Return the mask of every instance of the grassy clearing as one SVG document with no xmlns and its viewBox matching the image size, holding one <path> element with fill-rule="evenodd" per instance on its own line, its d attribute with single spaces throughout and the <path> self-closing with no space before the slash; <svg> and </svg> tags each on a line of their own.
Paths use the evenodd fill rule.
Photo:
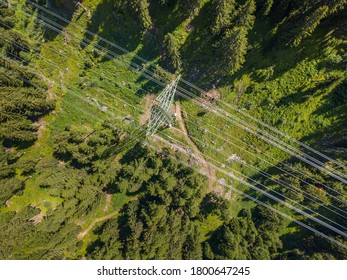
<svg viewBox="0 0 347 280">
<path fill-rule="evenodd" d="M 92 225 L 95 227 L 109 220 L 105 217 L 115 218 L 119 215 L 112 215 L 120 210 L 125 204 L 132 200 L 132 198 L 123 193 L 119 193 L 117 194 L 113 194 L 111 199 L 111 203 L 107 211 L 103 211 L 104 205 L 100 205 L 99 209 L 92 214 L 94 215 L 87 217 L 89 218 L 81 223 L 82 232 L 86 230 Z M 95 231 L 91 230 L 85 235 L 81 241 L 83 241 L 81 248 L 77 253 L 77 255 L 82 256 L 86 255 L 86 251 L 89 244 L 90 244 L 97 239 L 98 235 L 93 232 Z"/>
<path fill-rule="evenodd" d="M 200 236 L 200 242 L 207 240 L 214 231 L 224 223 L 222 222 L 218 216 L 210 214 L 202 221 L 198 221 L 198 225 Z"/>
<path fill-rule="evenodd" d="M 29 206 L 40 208 L 42 212 L 46 215 L 47 211 L 51 211 L 55 209 L 62 203 L 63 199 L 58 197 L 54 197 L 48 194 L 46 190 L 40 188 L 36 182 L 37 176 L 33 176 L 32 178 L 26 181 L 26 186 L 23 195 L 19 196 L 13 196 L 7 203 L 9 210 L 18 212 L 21 211 L 24 207 Z"/>
</svg>

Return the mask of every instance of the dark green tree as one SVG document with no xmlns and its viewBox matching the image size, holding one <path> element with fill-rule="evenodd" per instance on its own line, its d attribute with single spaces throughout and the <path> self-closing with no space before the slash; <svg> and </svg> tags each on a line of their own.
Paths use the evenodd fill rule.
<svg viewBox="0 0 347 280">
<path fill-rule="evenodd" d="M 179 71 L 181 68 L 182 60 L 181 62 L 181 57 L 177 40 L 171 33 L 169 33 L 164 37 L 165 55 L 164 53 L 165 60 L 167 60 L 171 69 L 175 71 Z"/>
<path fill-rule="evenodd" d="M 311 14 L 311 15 L 306 18 L 304 23 L 297 32 L 291 42 L 294 46 L 298 46 L 304 38 L 305 38 L 311 35 L 317 27 L 321 21 L 321 20 L 325 18 L 328 13 L 329 9 L 328 6 L 324 6 L 320 7 Z"/>
<path fill-rule="evenodd" d="M 259 7 L 260 5 L 260 13 L 264 16 L 268 16 L 274 4 L 274 0 L 260 0 L 259 3 L 260 1 Z"/>
<path fill-rule="evenodd" d="M 241 68 L 245 61 L 245 56 L 247 52 L 247 47 L 248 43 L 247 36 L 247 32 L 245 28 L 241 27 L 236 27 L 233 29 L 227 31 L 224 37 L 221 42 L 220 47 L 223 54 L 224 61 L 224 70 L 225 74 L 233 74 Z"/>
<path fill-rule="evenodd" d="M 235 9 L 235 0 L 216 0 L 215 3 L 215 13 L 213 21 L 211 28 L 212 34 L 217 35 L 219 35 L 223 33 L 231 24 L 236 12 Z"/>
<path fill-rule="evenodd" d="M 234 20 L 235 24 L 241 28 L 243 28 L 248 31 L 248 30 L 252 29 L 252 28 L 254 24 L 255 18 L 254 14 L 256 10 L 256 7 L 255 0 L 247 0 L 244 5 L 241 6 L 237 11 L 237 13 Z"/>
<path fill-rule="evenodd" d="M 149 12 L 149 4 L 148 0 L 132 0 L 128 1 L 124 1 L 129 7 L 135 17 L 136 17 L 142 28 L 145 31 L 151 27 L 152 23 L 152 21 Z"/>
<path fill-rule="evenodd" d="M 122 248 L 122 244 L 119 238 L 119 232 L 118 223 L 117 219 L 111 219 L 105 223 L 102 227 L 101 232 L 97 241 L 95 245 L 95 243 L 89 246 L 93 248 L 93 252 L 88 252 L 87 256 L 92 259 L 96 259 L 117 260 L 123 258 L 121 252 Z"/>
</svg>

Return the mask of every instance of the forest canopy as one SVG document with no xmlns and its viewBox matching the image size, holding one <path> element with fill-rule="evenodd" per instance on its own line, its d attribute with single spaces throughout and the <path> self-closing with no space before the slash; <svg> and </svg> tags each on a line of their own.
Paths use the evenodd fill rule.
<svg viewBox="0 0 347 280">
<path fill-rule="evenodd" d="M 342 211 L 347 211 L 346 204 L 342 203 L 347 190 L 344 184 L 267 146 L 232 123 L 225 123 L 214 116 L 205 104 L 216 105 L 220 99 L 238 112 L 247 113 L 327 154 L 341 163 L 346 164 L 347 60 L 347 0 L 200 0 L 187 1 L 175 0 L 107 0 L 81 1 L 80 6 L 66 0 L 39 0 L 34 3 L 50 9 L 67 19 L 52 21 L 55 17 L 22 0 L 0 4 L 0 259 L 201 259 L 212 260 L 243 259 L 347 259 L 345 250 L 278 214 L 287 211 L 283 206 L 243 186 L 241 190 L 264 202 L 262 206 L 243 198 L 233 191 L 222 189 L 225 181 L 237 189 L 242 184 L 231 180 L 234 174 L 226 171 L 230 167 L 269 187 L 269 192 L 289 203 L 293 201 L 306 206 L 318 216 L 325 214 L 334 224 L 343 224 L 343 217 L 326 214 L 333 203 Z M 183 108 L 181 122 L 186 125 L 188 141 L 171 129 L 169 136 L 181 137 L 181 146 L 162 146 L 153 139 L 149 141 L 140 125 L 146 114 L 135 109 L 148 110 L 148 101 L 161 91 L 159 84 L 179 75 L 208 91 L 196 97 L 204 104 L 183 100 L 184 94 L 175 97 L 175 106 Z M 203 155 L 219 157 L 231 154 L 229 162 L 219 164 L 213 188 L 209 188 L 209 178 L 200 174 L 205 165 L 188 156 L 197 150 Z M 341 242 L 343 238 L 304 216 L 293 216 Z M 215 134 L 236 136 L 240 141 L 228 146 L 233 137 L 221 141 Z M 283 166 L 300 170 L 299 174 L 293 178 Z M 177 152 L 186 142 L 191 145 L 184 156 Z M 186 84 L 182 91 L 198 92 L 194 84 Z M 281 159 L 271 165 L 257 159 L 264 156 L 268 162 L 274 157 Z M 146 79 L 152 69 L 157 85 Z M 326 195 L 326 185 L 335 196 Z M 246 161 L 258 172 L 250 171 Z M 288 182 L 290 188 L 285 188 L 281 182 Z M 168 129 L 160 127 L 158 135 Z M 333 163 L 325 161 L 328 170 Z"/>
</svg>

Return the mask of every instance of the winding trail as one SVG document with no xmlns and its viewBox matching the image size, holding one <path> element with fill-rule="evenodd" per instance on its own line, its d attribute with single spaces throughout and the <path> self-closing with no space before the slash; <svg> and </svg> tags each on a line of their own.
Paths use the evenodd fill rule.
<svg viewBox="0 0 347 280">
<path fill-rule="evenodd" d="M 207 192 L 212 192 L 213 190 L 214 182 L 216 181 L 216 177 L 215 170 L 211 168 L 209 164 L 208 164 L 200 151 L 193 141 L 190 138 L 186 128 L 185 125 L 184 121 L 182 117 L 182 113 L 179 101 L 176 101 L 175 111 L 177 116 L 177 122 L 179 126 L 180 130 L 175 130 L 180 132 L 185 138 L 190 147 L 192 148 L 199 159 L 203 164 L 204 173 L 207 175 L 208 179 L 208 187 Z"/>
<path fill-rule="evenodd" d="M 92 223 L 83 231 L 81 232 L 77 235 L 77 239 L 80 240 L 84 238 L 93 228 L 97 223 L 105 221 L 119 214 L 119 213 L 118 209 L 117 211 L 114 211 L 104 216 L 94 219 Z M 112 195 L 108 194 L 106 196 L 105 208 L 104 206 L 103 210 L 104 212 L 106 208 L 108 210 L 109 207 L 112 199 Z M 136 200 L 138 200 L 138 197 L 133 197 L 132 196 L 131 201 Z M 79 225 L 82 225 L 82 223 L 79 223 Z"/>
<path fill-rule="evenodd" d="M 107 215 L 103 216 L 99 218 L 97 218 L 89 225 L 87 229 L 81 232 L 77 235 L 77 239 L 80 240 L 84 238 L 92 229 L 95 225 L 95 224 L 109 219 L 115 216 L 119 213 L 119 211 L 115 211 Z"/>
<path fill-rule="evenodd" d="M 182 134 L 190 147 L 192 148 L 194 152 L 202 163 L 202 167 L 204 172 L 208 178 L 208 187 L 207 192 L 211 192 L 214 191 L 214 182 L 216 181 L 216 177 L 215 170 L 211 168 L 196 145 L 189 136 L 184 121 L 182 117 L 182 113 L 181 108 L 179 101 L 177 101 L 175 105 L 175 110 L 177 117 L 177 121 L 179 129 L 173 127 L 172 129 Z M 117 215 L 120 211 L 115 211 L 103 216 L 95 219 L 85 230 L 81 232 L 77 235 L 77 239 L 80 240 L 84 238 L 93 228 L 97 223 L 102 222 L 111 218 Z M 150 107 L 150 102 L 148 99 L 145 104 L 146 109 L 145 114 L 141 116 L 140 123 L 145 123 L 149 117 Z M 106 195 L 106 202 L 103 211 L 107 211 L 109 207 L 111 200 L 111 195 Z"/>
</svg>

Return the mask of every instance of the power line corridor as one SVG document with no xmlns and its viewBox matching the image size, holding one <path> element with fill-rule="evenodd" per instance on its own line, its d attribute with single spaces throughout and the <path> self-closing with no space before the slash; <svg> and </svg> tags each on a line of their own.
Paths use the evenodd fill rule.
<svg viewBox="0 0 347 280">
<path fill-rule="evenodd" d="M 202 98 L 185 88 L 190 88 L 203 93 L 201 89 L 185 80 L 180 76 L 170 81 L 156 79 L 150 65 L 143 69 L 140 65 L 128 60 L 111 50 L 89 40 L 78 41 L 78 34 L 42 15 L 45 13 L 74 26 L 78 25 L 31 1 L 27 1 L 28 4 L 43 12 L 34 20 L 58 34 L 69 34 L 72 41 L 93 49 L 113 61 L 117 66 L 126 68 L 140 75 L 148 81 L 162 88 L 160 94 L 151 103 L 151 114 L 147 126 L 142 126 L 137 120 L 124 124 L 124 127 L 134 125 L 133 134 L 127 139 L 128 145 L 140 142 L 156 150 L 155 142 L 159 142 L 174 149 L 188 158 L 194 159 L 198 164 L 190 167 L 202 173 L 198 166 L 207 164 L 218 175 L 228 179 L 225 183 L 214 179 L 215 183 L 227 188 L 231 188 L 237 193 L 293 221 L 311 231 L 346 249 L 347 232 L 346 224 L 347 214 L 345 193 L 323 183 L 286 162 L 265 153 L 264 157 L 257 152 L 257 147 L 253 148 L 251 144 L 209 123 L 204 124 L 205 133 L 217 140 L 223 141 L 223 145 L 247 152 L 251 158 L 273 165 L 281 174 L 285 174 L 292 178 L 298 178 L 305 186 L 314 188 L 316 193 L 300 190 L 291 185 L 290 181 L 282 178 L 276 179 L 268 172 L 256 166 L 250 161 L 237 158 L 236 154 L 229 162 L 235 162 L 243 168 L 247 168 L 259 176 L 254 178 L 245 174 L 226 161 L 232 156 L 212 147 L 210 152 L 202 151 L 200 156 L 195 152 L 190 150 L 189 145 L 183 143 L 175 134 L 175 130 L 183 131 L 175 126 L 176 116 L 171 109 L 175 96 L 179 97 L 205 109 L 222 123 L 236 126 L 261 141 L 272 147 L 280 150 L 289 157 L 293 157 L 298 162 L 322 173 L 343 185 L 347 184 L 346 168 L 343 164 L 270 126 L 230 104 L 220 101 L 215 104 L 207 102 Z M 71 84 L 66 91 L 90 106 L 101 108 L 99 104 L 106 104 L 108 109 L 104 115 L 114 119 L 124 120 L 127 110 L 122 109 L 117 110 L 102 99 L 91 102 L 79 94 L 77 88 Z M 290 192 L 302 193 L 306 199 L 318 203 L 323 211 L 312 209 L 307 205 L 272 189 L 268 183 L 280 185 Z M 103 95 L 116 99 L 136 111 L 143 113 L 144 109 L 125 98 L 120 98 L 111 92 L 101 89 Z M 127 50 L 85 29 L 86 33 L 127 54 Z M 76 48 L 71 43 L 63 51 L 52 49 L 52 51 L 67 59 Z M 276 203 L 280 204 L 295 215 L 290 215 L 263 201 L 264 196 Z M 183 120 L 191 127 L 198 128 L 197 122 L 190 118 L 190 112 L 182 111 L 187 117 Z M 192 141 L 200 146 L 208 145 L 203 138 L 190 135 L 188 130 L 188 136 Z M 137 91 L 130 88 L 126 91 L 135 96 L 142 92 L 148 95 L 151 94 L 138 85 Z M 114 73 L 99 73 L 92 69 L 96 75 L 102 75 L 105 80 L 113 81 Z M 256 195 L 227 183 L 236 181 L 241 186 L 252 189 Z M 36 69 L 29 64 L 28 69 L 38 76 L 43 74 L 40 69 Z M 46 63 L 63 72 L 64 68 L 47 59 Z M 20 13 L 29 18 L 36 16 L 24 8 Z M 320 193 L 322 187 L 325 195 L 330 199 L 330 203 L 324 203 Z M 8 54 L 17 61 L 23 63 L 23 59 L 12 54 Z M 144 63 L 150 63 L 136 54 L 135 58 Z M 46 60 L 42 54 L 35 54 L 36 58 Z M 309 219 L 313 224 L 305 223 L 303 218 Z M 325 161 L 329 161 L 334 167 L 326 166 Z M 85 109 L 78 108 L 82 113 L 89 114 Z M 324 231 L 318 230 L 315 225 L 319 225 Z M 27 80 L 26 80 L 35 87 L 40 87 Z M 40 45 L 37 41 L 31 39 L 35 44 Z M 16 46 L 26 52 L 22 46 Z M 166 155 L 182 161 L 171 155 Z M 246 122 L 248 118 L 253 122 Z M 4 55 L 0 58 L 7 59 Z M 66 104 L 73 107 L 73 104 Z M 65 75 L 75 75 L 69 73 Z M 324 214 L 329 211 L 329 215 Z"/>
</svg>

